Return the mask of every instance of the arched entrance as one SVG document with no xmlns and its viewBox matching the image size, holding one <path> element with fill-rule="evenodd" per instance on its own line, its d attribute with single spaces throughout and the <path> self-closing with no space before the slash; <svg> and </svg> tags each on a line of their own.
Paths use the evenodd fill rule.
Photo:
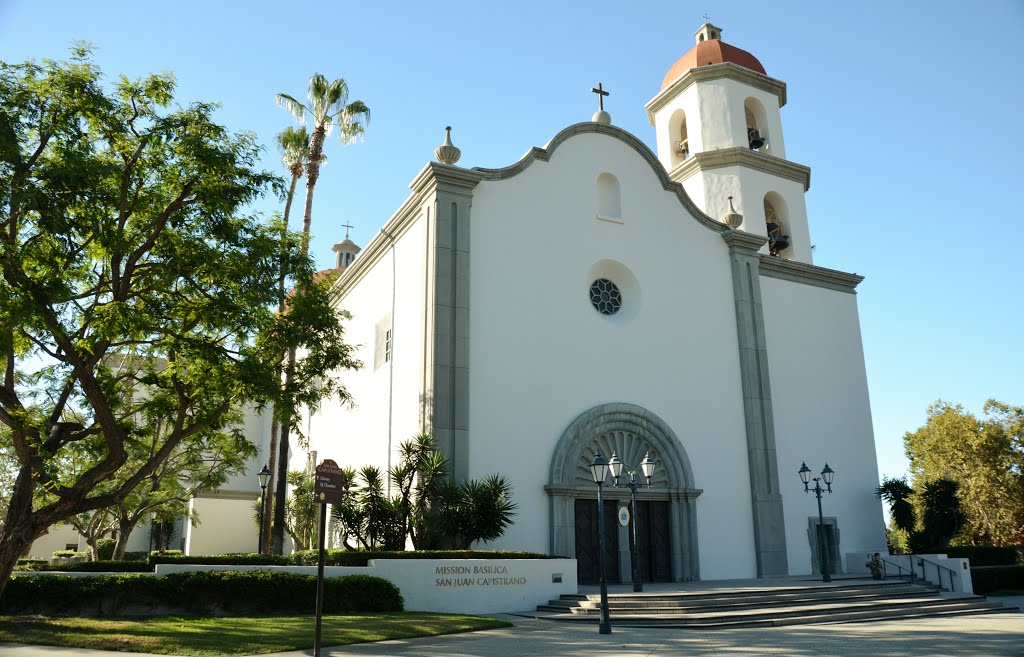
<svg viewBox="0 0 1024 657">
<path fill-rule="evenodd" d="M 699 561 L 697 548 L 696 499 L 702 491 L 693 487 L 692 469 L 682 444 L 669 426 L 658 416 L 642 407 L 625 403 L 611 403 L 594 407 L 579 415 L 564 431 L 553 452 L 547 490 L 551 505 L 550 523 L 551 553 L 576 558 L 581 566 L 581 581 L 589 580 L 590 564 L 597 560 L 596 538 L 597 492 L 588 467 L 598 450 L 607 458 L 615 451 L 625 463 L 636 467 L 648 450 L 658 462 L 651 489 L 642 488 L 638 492 L 641 535 L 640 548 L 645 551 L 644 570 L 656 580 L 686 581 L 699 579 Z M 609 581 L 626 581 L 629 577 L 629 534 L 614 521 L 615 508 L 629 499 L 629 489 L 605 485 L 606 515 L 606 551 L 612 562 L 608 566 Z"/>
</svg>

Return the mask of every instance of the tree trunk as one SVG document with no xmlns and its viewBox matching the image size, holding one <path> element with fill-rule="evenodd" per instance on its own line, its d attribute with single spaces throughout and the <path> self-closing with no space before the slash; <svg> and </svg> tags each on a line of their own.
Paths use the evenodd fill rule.
<svg viewBox="0 0 1024 657">
<path fill-rule="evenodd" d="M 5 521 L 0 528 L 0 599 L 17 562 L 30 547 L 34 540 L 45 532 L 50 523 L 40 523 L 32 508 L 32 494 L 33 480 L 31 468 L 27 466 L 21 466 L 8 505 Z"/>
<path fill-rule="evenodd" d="M 290 448 L 289 439 L 291 416 L 287 411 L 281 419 L 276 487 L 274 497 L 274 519 L 272 535 L 273 553 L 279 555 L 283 554 L 285 531 L 288 461 Z M 294 349 L 289 351 L 287 364 L 285 370 L 285 391 L 290 391 L 294 369 L 296 354 Z"/>
<path fill-rule="evenodd" d="M 282 255 L 280 265 L 280 273 L 278 281 L 279 315 L 283 315 L 286 311 L 286 272 L 285 252 L 283 247 L 290 218 L 290 211 L 298 181 L 302 174 L 302 169 L 300 165 L 297 170 L 292 166 L 292 175 L 282 221 Z M 267 490 L 272 492 L 276 489 L 280 423 L 276 416 L 277 408 L 273 407 L 271 418 L 271 435 L 269 449 L 269 459 L 268 468 L 271 473 L 271 478 L 268 482 Z M 274 515 L 274 506 L 265 502 L 262 509 L 261 528 L 262 526 L 261 542 L 263 549 L 263 554 L 269 555 L 275 553 L 271 538 Z M 277 380 L 280 382 L 283 368 L 280 362 L 277 367 Z"/>
<path fill-rule="evenodd" d="M 269 450 L 269 461 L 268 468 L 272 475 L 265 491 L 261 490 L 263 496 L 262 515 L 262 542 L 263 554 L 268 555 L 275 554 L 271 537 L 275 506 L 271 503 L 276 487 L 280 423 L 276 416 L 276 407 L 271 417 L 271 436 Z"/>
<path fill-rule="evenodd" d="M 129 537 L 131 533 L 137 525 L 137 519 L 127 518 L 120 518 L 118 525 L 118 529 L 114 551 L 112 557 L 112 561 L 123 561 Z"/>
<path fill-rule="evenodd" d="M 274 499 L 274 518 L 272 536 L 274 554 L 283 554 L 285 527 L 285 517 L 289 447 L 289 436 L 291 421 L 290 412 L 286 411 L 281 417 L 280 440 L 278 456 L 277 478 Z M 324 125 L 317 125 L 312 135 L 306 165 L 306 191 L 301 248 L 301 259 L 307 258 L 310 238 L 312 203 L 326 131 Z M 289 351 L 287 365 L 285 369 L 285 393 L 291 390 L 296 354 L 294 349 Z"/>
</svg>

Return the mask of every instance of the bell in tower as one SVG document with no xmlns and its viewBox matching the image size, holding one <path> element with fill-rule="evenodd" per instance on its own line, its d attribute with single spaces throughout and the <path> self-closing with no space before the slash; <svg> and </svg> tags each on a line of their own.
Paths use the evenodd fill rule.
<svg viewBox="0 0 1024 657">
<path fill-rule="evenodd" d="M 660 92 L 645 106 L 655 128 L 658 158 L 673 181 L 680 183 L 702 212 L 716 218 L 731 214 L 727 199 L 732 196 L 735 212 L 746 217 L 739 229 L 765 237 L 764 253 L 811 264 L 811 251 L 804 196 L 810 184 L 810 168 L 787 160 L 780 112 L 786 101 L 786 83 L 769 76 L 761 62 L 751 53 L 722 41 L 723 29 L 707 21 L 694 34 L 695 44 L 666 72 Z M 760 216 L 765 204 L 776 209 L 775 222 Z"/>
</svg>

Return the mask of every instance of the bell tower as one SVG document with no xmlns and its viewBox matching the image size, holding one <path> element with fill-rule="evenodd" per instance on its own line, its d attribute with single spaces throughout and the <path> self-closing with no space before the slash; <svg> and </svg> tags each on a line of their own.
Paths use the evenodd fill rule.
<svg viewBox="0 0 1024 657">
<path fill-rule="evenodd" d="M 786 100 L 786 84 L 768 76 L 762 64 L 752 54 L 721 41 L 722 28 L 706 22 L 694 34 L 696 44 L 667 71 L 660 93 L 646 105 L 648 116 L 656 131 L 658 157 L 672 180 L 681 183 L 689 196 L 707 215 L 717 218 L 730 213 L 729 197 L 744 220 L 738 229 L 769 238 L 764 253 L 810 264 L 812 259 L 804 193 L 810 188 L 810 168 L 787 160 L 780 111 Z"/>
</svg>

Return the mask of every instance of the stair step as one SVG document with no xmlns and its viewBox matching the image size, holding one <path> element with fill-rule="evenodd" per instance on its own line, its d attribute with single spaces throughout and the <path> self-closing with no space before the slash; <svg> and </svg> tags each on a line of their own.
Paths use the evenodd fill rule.
<svg viewBox="0 0 1024 657">
<path fill-rule="evenodd" d="M 981 597 L 939 598 L 937 586 L 895 581 L 887 584 L 873 584 L 726 590 L 722 591 L 683 591 L 676 593 L 622 593 L 609 595 L 609 610 L 613 623 L 623 625 L 692 628 L 715 628 L 862 622 L 873 620 L 1009 612 L 1016 609 Z M 549 619 L 582 622 L 596 622 L 600 614 L 600 596 L 591 594 L 564 595 L 537 607 L 538 611 L 554 613 Z"/>
</svg>

